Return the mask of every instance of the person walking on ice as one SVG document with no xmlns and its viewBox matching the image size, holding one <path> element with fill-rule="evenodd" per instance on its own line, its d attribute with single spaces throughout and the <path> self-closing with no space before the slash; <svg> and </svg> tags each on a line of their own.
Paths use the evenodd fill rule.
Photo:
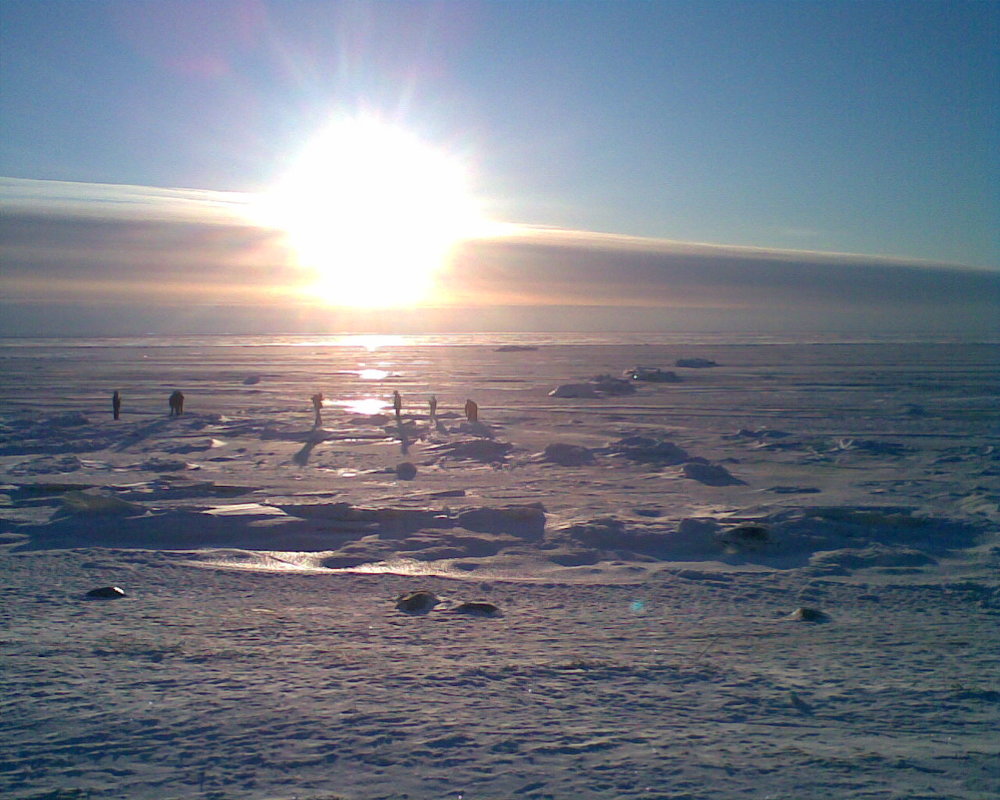
<svg viewBox="0 0 1000 800">
<path fill-rule="evenodd" d="M 478 422 L 478 405 L 471 399 L 467 399 L 465 405 L 465 412 L 468 422 Z"/>
<path fill-rule="evenodd" d="M 119 420 L 121 407 L 121 397 L 119 391 L 115 390 L 112 397 L 112 402 L 113 416 L 114 420 Z"/>
<path fill-rule="evenodd" d="M 314 408 L 315 415 L 314 424 L 314 428 L 318 428 L 322 426 L 321 410 L 323 405 L 324 397 L 322 393 L 316 393 L 311 398 L 312 404 Z"/>
<path fill-rule="evenodd" d="M 394 389 L 393 394 L 393 406 L 395 414 L 397 421 L 400 420 L 401 416 L 402 401 L 400 393 Z"/>
<path fill-rule="evenodd" d="M 183 393 L 176 389 L 170 396 L 168 401 L 170 409 L 170 416 L 180 416 L 183 412 L 184 397 Z"/>
</svg>

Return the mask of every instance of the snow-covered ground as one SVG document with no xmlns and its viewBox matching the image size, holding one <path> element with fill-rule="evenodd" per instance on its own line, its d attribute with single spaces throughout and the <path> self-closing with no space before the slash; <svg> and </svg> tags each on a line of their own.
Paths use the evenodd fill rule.
<svg viewBox="0 0 1000 800">
<path fill-rule="evenodd" d="M 995 344 L 568 344 L 528 338 L 501 350 L 496 342 L 453 346 L 383 340 L 378 347 L 223 340 L 0 346 L 3 373 L 0 440 L 0 620 L 0 795 L 15 798 L 641 798 L 993 798 L 1000 792 L 1000 361 Z M 422 615 L 397 610 L 394 598 L 415 588 L 432 591 L 440 602 Z M 675 373 L 679 380 L 619 381 L 625 371 L 642 366 Z M 489 601 L 500 615 L 463 615 L 462 601 Z M 124 599 L 86 599 L 87 591 L 112 584 L 125 590 Z M 168 418 L 167 396 L 176 388 L 185 394 L 185 414 Z M 318 391 L 326 397 L 319 428 L 309 398 Z M 111 392 L 123 393 L 122 419 L 111 419 Z M 479 423 L 464 418 L 467 397 L 479 403 Z M 404 397 L 400 421 L 390 406 L 394 388 Z M 438 398 L 437 420 L 427 418 L 430 395 Z"/>
</svg>

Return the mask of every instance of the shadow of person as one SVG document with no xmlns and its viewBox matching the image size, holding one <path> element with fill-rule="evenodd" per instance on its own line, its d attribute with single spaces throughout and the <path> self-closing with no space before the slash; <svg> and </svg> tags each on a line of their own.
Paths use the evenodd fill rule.
<svg viewBox="0 0 1000 800">
<path fill-rule="evenodd" d="M 396 426 L 396 434 L 400 441 L 401 451 L 404 455 L 408 454 L 411 443 L 403 423 L 399 421 Z"/>
<path fill-rule="evenodd" d="M 292 456 L 292 461 L 299 466 L 303 466 L 307 464 L 316 445 L 326 440 L 327 436 L 324 430 L 315 428 L 307 433 L 304 446 Z"/>
<path fill-rule="evenodd" d="M 471 434 L 477 437 L 492 439 L 495 435 L 491 427 L 485 423 L 478 421 L 461 423 L 459 427 L 462 432 Z"/>
<path fill-rule="evenodd" d="M 308 440 L 303 447 L 292 456 L 292 461 L 299 466 L 304 466 L 308 464 L 312 451 L 318 442 L 314 440 Z"/>
</svg>

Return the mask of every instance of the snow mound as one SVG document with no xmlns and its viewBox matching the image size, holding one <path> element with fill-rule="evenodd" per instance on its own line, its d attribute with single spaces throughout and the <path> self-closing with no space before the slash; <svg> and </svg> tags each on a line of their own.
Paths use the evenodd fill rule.
<svg viewBox="0 0 1000 800">
<path fill-rule="evenodd" d="M 619 378 L 606 374 L 602 374 L 594 377 L 587 382 L 564 384 L 549 392 L 549 396 L 559 398 L 568 398 L 591 399 L 609 396 L 620 396 L 634 394 L 636 390 L 630 381 Z"/>
<path fill-rule="evenodd" d="M 590 383 L 599 394 L 613 396 L 631 395 L 636 393 L 635 386 L 630 381 L 604 374 L 604 375 L 595 376 Z"/>
<path fill-rule="evenodd" d="M 710 486 L 745 485 L 745 482 L 735 477 L 722 465 L 706 463 L 699 461 L 690 461 L 683 464 L 682 469 L 684 476 Z"/>
<path fill-rule="evenodd" d="M 639 366 L 625 370 L 623 374 L 632 381 L 661 383 L 672 383 L 681 382 L 682 379 L 675 372 L 654 367 L 643 367 Z"/>
<path fill-rule="evenodd" d="M 502 461 L 513 449 L 513 444 L 487 439 L 476 439 L 437 445 L 428 448 L 427 451 L 460 460 L 471 460 L 485 462 L 493 462 Z"/>
<path fill-rule="evenodd" d="M 549 397 L 562 398 L 571 398 L 590 399 L 599 397 L 596 387 L 589 383 L 576 383 L 572 384 L 564 384 L 549 392 Z"/>
<path fill-rule="evenodd" d="M 406 613 L 415 614 L 424 614 L 428 612 L 440 602 L 437 596 L 432 592 L 424 590 L 417 590 L 404 593 L 395 599 L 395 608 Z"/>
<path fill-rule="evenodd" d="M 691 357 L 687 358 L 680 358 L 675 361 L 675 366 L 681 368 L 708 368 L 718 366 L 717 362 L 711 359 L 696 357 Z"/>
<path fill-rule="evenodd" d="M 500 508 L 476 508 L 463 511 L 458 514 L 456 520 L 458 526 L 474 531 L 512 534 L 524 539 L 532 540 L 541 538 L 544 534 L 546 518 L 544 507 L 539 503 L 527 505 L 517 505 Z"/>
<path fill-rule="evenodd" d="M 651 462 L 667 466 L 679 464 L 689 460 L 690 456 L 684 449 L 669 441 L 638 435 L 623 438 L 607 446 L 608 452 L 626 457 L 631 460 L 642 462 Z"/>
<path fill-rule="evenodd" d="M 68 491 L 62 497 L 62 512 L 66 515 L 72 516 L 89 515 L 114 515 L 133 515 L 142 513 L 143 509 L 140 505 L 128 502 L 115 497 L 101 494 L 94 494 L 82 491 Z"/>
<path fill-rule="evenodd" d="M 552 443 L 547 446 L 541 455 L 542 460 L 564 466 L 579 466 L 587 464 L 593 464 L 595 460 L 591 450 L 582 446 L 565 443 Z"/>
</svg>

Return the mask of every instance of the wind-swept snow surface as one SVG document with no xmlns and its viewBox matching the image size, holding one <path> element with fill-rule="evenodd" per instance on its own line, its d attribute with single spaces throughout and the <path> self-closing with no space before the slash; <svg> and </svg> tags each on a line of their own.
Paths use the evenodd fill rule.
<svg viewBox="0 0 1000 800">
<path fill-rule="evenodd" d="M 220 341 L 135 342 L 7 344 L 0 423 L 0 554 L 1 594 L 0 794 L 14 798 L 625 798 L 987 798 L 1000 794 L 1000 508 L 1000 367 L 994 346 L 956 344 L 666 345 L 531 343 L 363 347 Z M 716 366 L 686 371 L 682 382 L 634 382 L 635 393 L 550 397 L 554 388 L 684 359 L 705 359 Z M 396 606 L 402 596 L 421 590 L 434 598 L 413 611 Z M 177 388 L 185 394 L 184 414 L 168 418 L 167 396 Z M 310 397 L 319 391 L 327 398 L 318 428 Z M 386 411 L 394 389 L 404 398 L 399 420 Z M 477 423 L 461 414 L 467 397 L 480 405 Z M 111 393 L 123 397 L 122 419 L 112 420 Z"/>
</svg>

